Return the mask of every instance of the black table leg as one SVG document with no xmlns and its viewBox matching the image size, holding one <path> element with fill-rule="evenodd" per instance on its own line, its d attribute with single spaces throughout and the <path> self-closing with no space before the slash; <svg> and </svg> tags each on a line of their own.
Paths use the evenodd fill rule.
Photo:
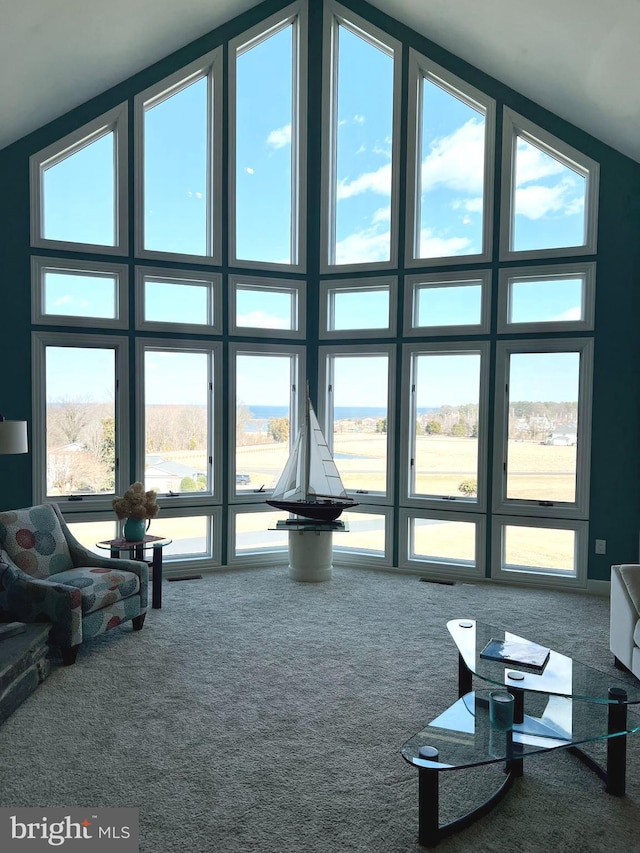
<svg viewBox="0 0 640 853">
<path fill-rule="evenodd" d="M 510 694 L 514 696 L 514 724 L 520 724 L 524 722 L 524 690 L 509 685 L 507 689 Z M 514 777 L 521 777 L 523 774 L 523 758 L 513 758 L 507 762 L 507 767 Z"/>
<path fill-rule="evenodd" d="M 438 769 L 433 768 L 419 767 L 418 772 L 419 800 L 419 845 L 426 847 L 434 847 L 440 841 L 439 824 L 439 788 Z M 434 761 L 438 761 L 438 750 L 431 747 L 421 747 L 419 756 Z"/>
<path fill-rule="evenodd" d="M 152 609 L 161 609 L 162 605 L 162 547 L 153 546 L 152 568 Z"/>
<path fill-rule="evenodd" d="M 460 698 L 468 693 L 472 691 L 472 672 L 467 666 L 461 653 L 458 653 L 458 697 Z"/>
<path fill-rule="evenodd" d="M 609 737 L 607 741 L 607 760 L 606 791 L 615 796 L 624 796 L 626 788 L 626 744 L 627 736 L 627 734 Z M 627 707 L 626 703 L 627 693 L 623 688 L 610 688 L 608 692 L 610 701 L 608 708 L 608 731 L 610 735 L 616 732 L 626 731 L 627 725 Z"/>
</svg>

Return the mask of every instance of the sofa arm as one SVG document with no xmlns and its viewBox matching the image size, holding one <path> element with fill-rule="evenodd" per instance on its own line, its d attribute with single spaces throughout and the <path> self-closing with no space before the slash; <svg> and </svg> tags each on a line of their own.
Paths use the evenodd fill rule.
<svg viewBox="0 0 640 853">
<path fill-rule="evenodd" d="M 619 661 L 631 670 L 634 644 L 633 634 L 640 615 L 630 596 L 628 587 L 620 570 L 624 568 L 627 575 L 632 568 L 636 568 L 640 579 L 640 565 L 634 567 L 615 565 L 611 569 L 610 606 L 610 650 Z"/>
</svg>

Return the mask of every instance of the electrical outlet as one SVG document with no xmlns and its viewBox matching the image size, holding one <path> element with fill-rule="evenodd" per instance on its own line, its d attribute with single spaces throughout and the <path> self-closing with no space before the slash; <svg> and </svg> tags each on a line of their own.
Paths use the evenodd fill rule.
<svg viewBox="0 0 640 853">
<path fill-rule="evenodd" d="M 596 539 L 595 542 L 595 553 L 603 555 L 606 554 L 606 540 Z"/>
</svg>

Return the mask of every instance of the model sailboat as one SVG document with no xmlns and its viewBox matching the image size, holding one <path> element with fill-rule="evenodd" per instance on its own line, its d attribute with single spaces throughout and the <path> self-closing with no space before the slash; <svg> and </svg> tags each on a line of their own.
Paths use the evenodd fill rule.
<svg viewBox="0 0 640 853">
<path fill-rule="evenodd" d="M 275 507 L 303 517 L 321 522 L 335 521 L 344 510 L 359 505 L 347 496 L 338 471 L 318 422 L 310 400 L 307 394 L 305 416 L 289 459 L 274 489 L 272 496 L 266 503 Z"/>
</svg>

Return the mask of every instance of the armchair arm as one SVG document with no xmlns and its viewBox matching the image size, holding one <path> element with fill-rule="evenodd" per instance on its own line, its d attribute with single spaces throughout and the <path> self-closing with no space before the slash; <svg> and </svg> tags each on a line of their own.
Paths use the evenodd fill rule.
<svg viewBox="0 0 640 853">
<path fill-rule="evenodd" d="M 53 641 L 63 647 L 74 646 L 82 642 L 82 623 L 81 594 L 79 589 L 47 579 L 37 579 L 26 574 L 7 557 L 5 562 L 0 563 L 0 606 L 17 619 L 26 623 L 48 621 L 53 623 L 51 637 Z"/>
</svg>

